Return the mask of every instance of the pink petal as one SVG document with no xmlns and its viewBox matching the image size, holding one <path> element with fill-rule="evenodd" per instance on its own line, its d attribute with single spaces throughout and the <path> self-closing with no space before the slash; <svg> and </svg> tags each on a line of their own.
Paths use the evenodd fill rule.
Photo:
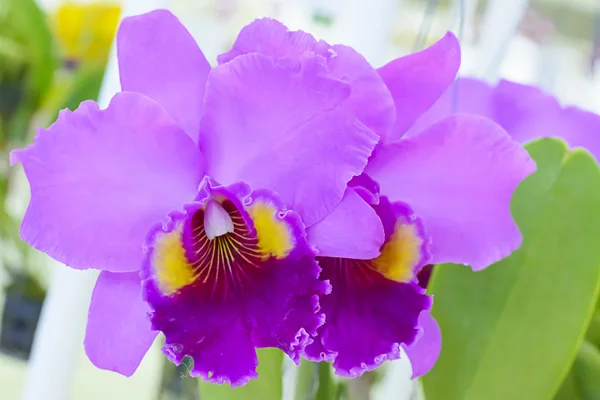
<svg viewBox="0 0 600 400">
<path fill-rule="evenodd" d="M 92 296 L 84 344 L 86 352 L 91 362 L 98 368 L 114 371 L 126 376 L 133 375 L 143 358 L 151 346 L 158 332 L 152 331 L 148 313 L 150 309 L 142 299 L 142 290 L 140 278 L 138 273 L 114 273 L 105 271 L 100 274 Z"/>
<path fill-rule="evenodd" d="M 571 148 L 580 147 L 587 150 L 598 159 L 600 159 L 600 115 L 571 106 L 563 108 L 555 97 L 544 92 L 539 88 L 507 81 L 501 81 L 493 90 L 495 112 L 494 119 L 503 126 L 514 139 L 521 143 L 526 143 L 532 140 L 545 137 L 556 137 L 565 141 Z"/>
<path fill-rule="evenodd" d="M 217 57 L 219 64 L 228 62 L 241 55 L 252 53 L 258 53 L 276 58 L 281 58 L 285 57 L 294 59 L 298 59 L 304 56 L 305 52 L 315 52 L 322 55 L 326 55 L 328 46 L 325 42 L 317 42 L 311 34 L 301 31 L 289 31 L 287 27 L 280 22 L 276 20 L 268 18 L 262 18 L 253 21 L 241 29 L 233 45 L 231 50 Z"/>
<path fill-rule="evenodd" d="M 428 311 L 424 311 L 420 314 L 418 323 L 421 327 L 423 333 L 411 345 L 407 346 L 403 344 L 402 346 L 409 358 L 412 366 L 412 380 L 426 374 L 432 369 L 436 362 L 441 351 L 442 341 L 442 335 L 438 324 Z"/>
<path fill-rule="evenodd" d="M 203 174 L 203 159 L 194 144 L 157 103 L 144 96 L 132 93 L 120 93 L 115 96 L 106 110 L 100 110 L 94 102 L 85 102 L 74 112 L 66 110 L 60 113 L 57 121 L 48 129 L 39 131 L 34 143 L 25 149 L 11 153 L 11 163 L 22 162 L 31 188 L 31 199 L 21 227 L 21 237 L 33 247 L 74 268 L 81 269 L 93 268 L 117 272 L 136 271 L 141 267 L 143 242 L 150 227 L 172 210 L 193 199 Z"/>
<path fill-rule="evenodd" d="M 213 69 L 209 78 L 200 143 L 201 149 L 209 158 L 209 175 L 225 186 L 244 179 L 254 188 L 268 188 L 277 192 L 288 207 L 299 213 L 307 226 L 313 225 L 334 209 L 343 197 L 348 182 L 352 177 L 361 173 L 378 139 L 377 135 L 360 123 L 347 107 L 336 107 L 350 95 L 350 88 L 345 82 L 326 77 L 319 57 L 306 58 L 301 62 L 286 60 L 276 60 L 264 55 L 254 53 L 240 56 Z"/>
<path fill-rule="evenodd" d="M 438 101 L 425 113 L 417 121 L 406 134 L 407 137 L 413 136 L 432 123 L 450 115 L 454 112 L 474 114 L 488 117 L 503 127 L 518 143 L 526 143 L 539 138 L 554 137 L 562 139 L 571 147 L 581 147 L 591 152 L 598 160 L 600 157 L 600 116 L 573 106 L 563 107 L 555 97 L 534 86 L 521 84 L 504 80 L 500 81 L 496 87 L 476 79 L 468 78 L 460 78 L 455 81 Z"/>
<path fill-rule="evenodd" d="M 147 95 L 161 104 L 193 140 L 198 141 L 199 125 L 202 113 L 206 81 L 210 70 L 210 65 L 190 34 L 174 15 L 166 10 L 156 10 L 145 14 L 125 18 L 122 22 L 117 35 L 117 46 L 121 84 L 123 90 L 137 92 Z"/>
<path fill-rule="evenodd" d="M 392 141 L 401 138 L 415 120 L 431 106 L 444 92 L 453 81 L 460 65 L 460 46 L 458 41 L 452 33 L 448 32 L 440 41 L 420 52 L 396 59 L 377 70 L 393 97 L 396 107 L 396 123 L 387 141 Z"/>
<path fill-rule="evenodd" d="M 355 190 L 349 187 L 340 203 L 330 214 L 307 230 L 308 243 L 316 248 L 319 256 L 361 259 L 370 259 L 378 257 L 384 241 L 384 231 L 382 223 L 374 209 L 357 194 Z"/>
<path fill-rule="evenodd" d="M 331 47 L 335 56 L 330 58 L 327 64 L 331 74 L 340 79 L 347 79 L 353 89 L 348 100 L 348 105 L 363 124 L 375 131 L 383 140 L 391 134 L 396 118 L 396 109 L 392 95 L 377 72 L 358 52 L 347 46 L 337 45 Z"/>
<path fill-rule="evenodd" d="M 421 132 L 431 124 L 456 113 L 474 114 L 487 117 L 494 120 L 502 126 L 501 122 L 494 118 L 495 113 L 494 100 L 494 88 L 485 82 L 470 78 L 459 78 L 451 84 L 443 95 L 423 114 L 418 119 L 410 128 L 404 137 L 410 137 Z"/>
<path fill-rule="evenodd" d="M 346 106 L 350 107 L 360 121 L 373 130 L 382 137 L 387 136 L 394 124 L 396 113 L 394 103 L 389 91 L 375 69 L 357 52 L 349 47 L 341 45 L 331 46 L 325 42 L 315 40 L 313 36 L 302 31 L 289 31 L 286 26 L 275 20 L 264 18 L 253 21 L 241 30 L 231 50 L 218 57 L 219 63 L 228 62 L 240 55 L 255 52 L 277 58 L 287 57 L 298 60 L 316 53 L 326 60 L 327 72 L 330 76 L 349 82 L 352 90 L 346 102 Z"/>
<path fill-rule="evenodd" d="M 433 264 L 449 262 L 470 264 L 477 271 L 506 256 L 520 246 L 521 235 L 510 213 L 510 200 L 515 189 L 521 181 L 535 170 L 535 165 L 525 150 L 510 138 L 505 131 L 488 119 L 472 116 L 459 115 L 442 120 L 416 136 L 381 148 L 374 156 L 365 172 L 380 184 L 382 194 L 394 201 L 407 202 L 422 219 L 426 230 L 432 237 Z"/>
</svg>

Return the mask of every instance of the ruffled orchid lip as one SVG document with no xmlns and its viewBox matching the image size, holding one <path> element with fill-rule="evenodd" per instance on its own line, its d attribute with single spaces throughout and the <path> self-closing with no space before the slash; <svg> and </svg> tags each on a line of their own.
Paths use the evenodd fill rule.
<svg viewBox="0 0 600 400">
<path fill-rule="evenodd" d="M 365 260 L 357 260 L 326 258 L 316 258 L 323 270 L 322 277 L 330 280 L 334 288 L 331 295 L 324 297 L 321 301 L 326 317 L 326 324 L 319 329 L 318 346 L 310 345 L 306 351 L 309 359 L 332 362 L 337 374 L 349 378 L 361 376 L 365 372 L 376 369 L 386 361 L 400 358 L 402 346 L 411 346 L 422 333 L 418 320 L 421 313 L 429 311 L 432 305 L 432 297 L 426 295 L 426 290 L 411 282 L 397 282 L 386 278 Z"/>
<path fill-rule="evenodd" d="M 382 221 L 386 236 L 386 242 L 382 247 L 380 256 L 371 260 L 364 260 L 329 257 L 316 257 L 323 271 L 320 278 L 329 280 L 333 287 L 332 294 L 321 299 L 321 303 L 326 316 L 326 324 L 319 329 L 319 335 L 316 342 L 307 347 L 306 354 L 308 359 L 333 362 L 337 375 L 353 378 L 376 368 L 385 361 L 400 358 L 401 347 L 411 345 L 420 333 L 419 316 L 431 308 L 432 300 L 417 283 L 417 272 L 432 259 L 428 249 L 430 241 L 420 221 L 406 204 L 389 202 L 386 197 L 381 197 L 379 203 L 372 206 Z"/>
<path fill-rule="evenodd" d="M 215 383 L 229 383 L 233 386 L 241 385 L 256 377 L 256 347 L 278 347 L 297 362 L 306 345 L 311 343 L 318 327 L 325 323 L 318 302 L 319 295 L 330 292 L 330 284 L 317 280 L 320 270 L 314 259 L 314 254 L 306 243 L 304 228 L 298 215 L 286 209 L 274 193 L 266 190 L 251 191 L 248 185 L 240 183 L 224 187 L 205 179 L 195 202 L 185 206 L 183 211 L 170 213 L 167 223 L 156 225 L 148 235 L 146 263 L 142 271 L 145 298 L 152 308 L 151 319 L 153 328 L 165 334 L 165 355 L 178 364 L 186 354 L 195 359 L 191 374 Z"/>
</svg>

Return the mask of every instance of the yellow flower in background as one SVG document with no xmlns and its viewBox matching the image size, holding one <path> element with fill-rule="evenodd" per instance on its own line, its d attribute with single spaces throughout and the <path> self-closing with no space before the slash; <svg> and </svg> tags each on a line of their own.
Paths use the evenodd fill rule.
<svg viewBox="0 0 600 400">
<path fill-rule="evenodd" d="M 83 4 L 79 4 L 71 2 L 66 2 L 60 6 L 52 17 L 53 29 L 62 52 L 65 59 L 82 62 L 104 62 L 108 55 L 113 38 L 115 34 L 121 10 L 121 4 L 114 2 L 110 3 L 102 2 Z"/>
</svg>

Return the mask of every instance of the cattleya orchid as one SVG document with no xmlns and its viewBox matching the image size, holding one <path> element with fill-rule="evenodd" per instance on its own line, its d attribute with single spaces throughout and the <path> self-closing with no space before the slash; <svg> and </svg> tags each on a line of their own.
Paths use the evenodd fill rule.
<svg viewBox="0 0 600 400">
<path fill-rule="evenodd" d="M 243 28 L 230 51 L 218 57 L 218 66 L 211 68 L 189 33 L 170 12 L 161 10 L 124 19 L 117 34 L 117 51 L 122 89 L 102 111 L 95 102 L 84 102 L 75 112 L 64 110 L 50 129 L 40 129 L 33 145 L 12 153 L 12 163 L 21 162 L 30 183 L 31 199 L 20 231 L 24 240 L 74 269 L 102 269 L 92 296 L 85 341 L 86 354 L 97 367 L 132 375 L 159 332 L 165 335 L 164 353 L 178 364 L 186 354 L 195 359 L 191 374 L 213 382 L 241 385 L 256 376 L 256 347 L 277 347 L 298 363 L 301 357 L 331 361 L 339 374 L 353 377 L 399 355 L 404 346 L 417 372 L 424 373 L 439 352 L 439 330 L 429 311 L 432 301 L 417 284 L 416 274 L 425 263 L 460 262 L 479 270 L 510 253 L 520 245 L 520 234 L 510 214 L 509 201 L 516 186 L 536 168 L 526 152 L 497 125 L 485 118 L 463 115 L 449 116 L 408 139 L 402 136 L 452 83 L 461 60 L 458 42 L 451 33 L 425 51 L 395 60 L 377 70 L 352 48 L 318 41 L 305 32 L 291 32 L 276 20 L 260 19 Z M 430 333 L 415 342 L 421 331 Z"/>
</svg>

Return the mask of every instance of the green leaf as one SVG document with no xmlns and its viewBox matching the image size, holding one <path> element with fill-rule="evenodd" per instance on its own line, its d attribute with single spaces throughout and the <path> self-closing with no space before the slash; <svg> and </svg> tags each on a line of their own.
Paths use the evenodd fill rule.
<svg viewBox="0 0 600 400">
<path fill-rule="evenodd" d="M 295 400 L 333 400 L 341 398 L 341 394 L 344 390 L 349 380 L 343 379 L 338 382 L 334 379 L 331 365 L 325 361 L 320 363 L 308 361 L 303 359 L 298 370 L 296 385 Z"/>
<path fill-rule="evenodd" d="M 600 399 L 600 351 L 591 343 L 584 341 L 580 349 L 574 364 L 569 375 L 565 380 L 559 392 L 554 400 L 596 400 Z"/>
<path fill-rule="evenodd" d="M 23 50 L 20 44 L 15 40 L 11 38 L 5 37 L 0 36 L 0 59 L 4 62 L 21 63 L 25 61 L 25 55 Z"/>
<path fill-rule="evenodd" d="M 318 386 L 314 400 L 331 400 L 335 398 L 336 386 L 332 376 L 332 368 L 330 364 L 325 362 L 322 362 L 317 364 L 318 380 Z"/>
<path fill-rule="evenodd" d="M 302 359 L 301 363 L 298 369 L 297 374 L 295 396 L 295 400 L 313 400 L 317 391 L 319 384 L 318 368 L 317 363 Z"/>
<path fill-rule="evenodd" d="M 89 100 L 97 100 L 103 80 L 105 69 L 103 65 L 90 65 L 80 67 L 77 73 L 74 81 L 66 98 L 62 107 L 60 108 L 69 108 L 71 111 L 77 109 L 82 101 Z"/>
<path fill-rule="evenodd" d="M 30 68 L 31 74 L 28 86 L 33 102 L 37 103 L 50 87 L 55 70 L 57 61 L 53 39 L 44 14 L 34 0 L 6 0 L 4 7 L 6 28 L 3 32 L 8 32 L 25 47 Z"/>
<path fill-rule="evenodd" d="M 232 389 L 229 385 L 225 385 L 209 384 L 200 380 L 200 392 L 202 400 L 248 400 L 252 399 L 269 400 L 281 400 L 282 394 L 283 353 L 277 349 L 258 349 L 258 356 L 259 364 L 257 370 L 259 377 L 251 381 L 246 385 Z"/>
<path fill-rule="evenodd" d="M 524 237 L 522 247 L 507 258 L 483 271 L 475 273 L 465 266 L 441 265 L 436 268 L 430 283 L 430 290 L 435 296 L 433 312 L 443 331 L 443 346 L 437 365 L 423 380 L 427 400 L 545 400 L 553 397 L 573 361 L 582 342 L 597 301 L 600 283 L 600 169 L 592 156 L 580 148 L 569 152 L 563 142 L 553 139 L 543 139 L 527 145 L 527 149 L 537 164 L 539 170 L 519 186 L 512 200 L 511 209 Z"/>
<path fill-rule="evenodd" d="M 595 345 L 596 347 L 600 348 L 600 304 L 598 304 L 589 326 L 586 336 L 586 340 Z"/>
</svg>

